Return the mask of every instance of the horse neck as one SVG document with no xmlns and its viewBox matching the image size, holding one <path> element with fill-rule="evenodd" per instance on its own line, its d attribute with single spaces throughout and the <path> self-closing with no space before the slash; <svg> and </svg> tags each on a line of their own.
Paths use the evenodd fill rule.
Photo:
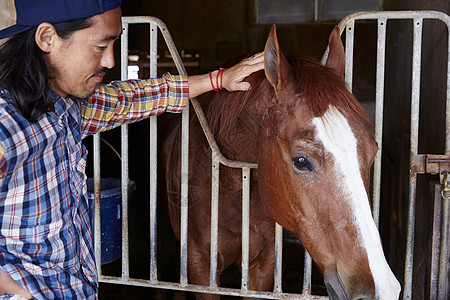
<svg viewBox="0 0 450 300">
<path fill-rule="evenodd" d="M 264 82 L 264 74 L 254 74 L 256 75 L 248 78 L 253 87 L 247 92 L 228 92 L 224 91 L 206 96 L 201 101 L 203 104 L 207 118 L 217 142 L 224 156 L 230 159 L 251 162 L 257 162 L 257 150 L 259 146 L 259 137 L 261 133 L 262 121 L 268 109 L 270 101 L 270 87 L 267 82 Z"/>
</svg>

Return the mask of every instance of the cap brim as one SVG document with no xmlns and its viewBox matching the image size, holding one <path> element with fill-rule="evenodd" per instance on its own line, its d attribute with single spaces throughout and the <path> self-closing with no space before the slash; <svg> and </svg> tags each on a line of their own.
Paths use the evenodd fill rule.
<svg viewBox="0 0 450 300">
<path fill-rule="evenodd" d="M 31 27 L 28 26 L 14 25 L 13 26 L 6 28 L 0 31 L 0 39 L 3 39 L 23 32 L 31 28 Z"/>
</svg>

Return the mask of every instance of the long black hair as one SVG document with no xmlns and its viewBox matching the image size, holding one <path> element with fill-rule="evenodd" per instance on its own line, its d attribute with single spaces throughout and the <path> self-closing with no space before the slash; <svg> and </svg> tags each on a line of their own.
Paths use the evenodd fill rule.
<svg viewBox="0 0 450 300">
<path fill-rule="evenodd" d="M 0 88 L 7 90 L 24 117 L 31 122 L 36 122 L 53 104 L 52 93 L 49 84 L 49 76 L 44 57 L 44 52 L 37 45 L 35 41 L 35 35 L 37 28 L 36 27 L 14 36 L 3 45 L 0 49 Z M 91 17 L 82 19 L 60 23 L 53 24 L 59 37 L 63 39 L 69 39 L 75 31 L 90 27 L 93 23 Z"/>
</svg>

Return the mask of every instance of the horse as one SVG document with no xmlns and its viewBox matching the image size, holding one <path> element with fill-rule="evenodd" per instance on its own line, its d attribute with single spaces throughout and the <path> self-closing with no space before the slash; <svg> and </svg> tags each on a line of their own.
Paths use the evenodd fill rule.
<svg viewBox="0 0 450 300">
<path fill-rule="evenodd" d="M 349 92 L 343 79 L 346 56 L 337 26 L 329 36 L 329 54 L 325 65 L 309 57 L 298 54 L 287 56 L 279 48 L 275 24 L 270 31 L 264 50 L 266 68 L 245 78 L 252 86 L 245 92 L 212 92 L 198 98 L 223 156 L 233 160 L 256 163 L 259 167 L 251 172 L 250 216 L 249 290 L 270 290 L 273 285 L 274 263 L 274 221 L 278 223 L 298 237 L 322 273 L 329 297 L 333 299 L 398 299 L 401 287 L 384 257 L 380 236 L 372 217 L 368 195 L 371 166 L 378 148 L 369 119 L 355 97 Z M 195 115 L 191 110 L 189 136 L 188 276 L 191 283 L 198 285 L 209 285 L 211 190 L 211 151 Z M 218 253 L 217 272 L 219 276 L 228 267 L 234 264 L 239 268 L 241 263 L 241 212 L 242 174 L 239 170 L 222 167 L 220 171 Z M 161 159 L 166 186 L 170 219 L 175 236 L 180 239 L 180 136 L 181 124 L 165 125 L 168 132 L 162 139 Z M 197 299 L 214 299 L 217 295 L 196 294 Z"/>
</svg>

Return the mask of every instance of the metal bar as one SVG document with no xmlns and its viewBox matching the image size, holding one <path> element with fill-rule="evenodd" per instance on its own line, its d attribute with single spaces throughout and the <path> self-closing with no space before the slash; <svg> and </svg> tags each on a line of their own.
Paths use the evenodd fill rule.
<svg viewBox="0 0 450 300">
<path fill-rule="evenodd" d="M 156 283 L 158 279 L 157 248 L 157 165 L 157 117 L 151 117 L 149 121 L 150 125 L 150 130 L 149 134 L 150 142 L 150 154 L 149 152 L 150 172 L 150 280 L 154 283 Z M 149 72 L 150 78 L 156 78 L 157 74 L 157 44 L 158 28 L 154 23 L 150 23 L 150 74 Z"/>
<path fill-rule="evenodd" d="M 378 18 L 377 45 L 376 77 L 375 118 L 375 138 L 379 148 L 374 161 L 373 189 L 372 206 L 373 216 L 377 229 L 379 225 L 380 201 L 381 173 L 382 146 L 384 103 L 385 58 L 386 38 L 386 27 L 387 18 Z"/>
<path fill-rule="evenodd" d="M 150 234 L 150 277 L 153 282 L 157 281 L 158 268 L 157 261 L 157 168 L 156 170 L 157 164 L 157 126 L 157 118 L 151 118 L 150 121 Z"/>
<path fill-rule="evenodd" d="M 434 205 L 433 214 L 433 223 L 432 246 L 430 280 L 430 299 L 438 299 L 439 268 L 440 242 L 441 238 L 440 234 L 441 218 L 442 209 L 441 208 L 442 203 L 440 193 L 441 188 L 440 184 L 434 184 L 434 200 L 433 207 Z"/>
<path fill-rule="evenodd" d="M 282 226 L 277 223 L 275 223 L 275 257 L 274 278 L 274 292 L 277 293 L 282 293 L 282 261 L 283 239 L 283 231 Z"/>
<path fill-rule="evenodd" d="M 196 98 L 190 100 L 199 121 L 201 125 L 210 147 L 214 153 L 219 159 L 222 165 L 234 168 L 244 168 L 244 167 L 256 169 L 258 167 L 256 163 L 241 162 L 227 159 L 222 154 L 215 140 L 211 130 L 201 107 Z"/>
<path fill-rule="evenodd" d="M 124 284 L 132 286 L 136 286 L 153 288 L 186 291 L 221 295 L 238 296 L 242 296 L 241 290 L 237 289 L 221 287 L 213 288 L 209 286 L 203 286 L 190 284 L 187 286 L 177 283 L 159 281 L 157 285 L 153 284 L 148 280 L 138 279 L 129 279 L 123 282 L 120 278 L 112 276 L 103 276 L 101 282 L 119 284 Z M 250 290 L 245 293 L 245 297 L 251 297 L 265 299 L 286 299 L 309 300 L 328 300 L 328 297 L 311 295 L 302 295 L 290 293 L 286 293 L 274 294 L 273 292 L 257 291 Z"/>
<path fill-rule="evenodd" d="M 210 257 L 210 287 L 217 287 L 217 254 L 218 250 L 217 246 L 218 242 L 218 213 L 219 191 L 219 179 L 220 174 L 219 172 L 220 168 L 220 164 L 218 159 L 212 154 L 212 169 L 211 192 L 211 234 Z"/>
<path fill-rule="evenodd" d="M 403 299 L 412 299 L 412 285 L 413 263 L 414 234 L 415 210 L 416 188 L 416 183 L 417 175 L 413 175 L 409 181 L 409 201 L 408 214 L 407 239 L 406 250 L 405 267 L 404 282 Z"/>
<path fill-rule="evenodd" d="M 100 151 L 100 133 L 98 133 L 93 136 L 94 168 L 94 214 L 95 222 L 94 229 L 95 249 L 96 265 L 99 276 L 102 274 L 101 263 L 102 258 L 101 253 L 101 198 L 100 171 L 101 173 L 100 164 L 100 158 L 101 160 Z"/>
<path fill-rule="evenodd" d="M 122 140 L 121 144 L 122 170 L 121 180 L 122 190 L 122 275 L 124 279 L 129 278 L 129 241 L 128 218 L 128 183 L 129 179 L 128 156 L 128 128 L 125 124 L 125 126 L 121 126 L 121 134 Z"/>
<path fill-rule="evenodd" d="M 179 54 L 172 38 L 169 31 L 166 26 L 160 19 L 153 17 L 141 17 L 147 19 L 145 20 L 149 20 L 157 25 L 165 41 L 171 55 L 174 61 L 176 67 L 178 71 L 181 75 L 187 75 L 187 73 L 183 64 L 181 58 Z"/>
<path fill-rule="evenodd" d="M 449 208 L 449 204 L 450 200 L 442 198 L 442 213 L 440 249 L 439 271 L 438 294 L 439 295 L 438 299 L 448 299 L 450 291 L 448 291 L 448 285 L 449 279 L 448 274 L 449 252 L 448 253 L 449 241 L 449 214 L 450 216 Z M 440 189 L 439 190 L 438 197 L 441 196 Z"/>
<path fill-rule="evenodd" d="M 121 36 L 121 80 L 127 80 L 128 74 L 127 75 L 128 59 L 128 44 L 129 38 L 128 40 L 129 22 L 128 23 L 126 19 L 123 19 L 122 26 L 123 33 Z"/>
<path fill-rule="evenodd" d="M 419 113 L 420 101 L 420 87 L 421 65 L 421 56 L 422 34 L 423 22 L 422 18 L 414 18 L 413 29 L 413 50 L 412 73 L 411 113 L 410 148 L 410 161 L 412 161 L 414 156 L 418 154 Z M 408 224 L 408 229 L 406 251 L 404 284 L 403 299 L 411 299 L 412 295 L 412 281 L 414 238 L 415 216 L 416 185 L 417 181 L 417 174 L 410 174 L 409 185 L 409 201 Z"/>
<path fill-rule="evenodd" d="M 188 105 L 182 113 L 182 127 L 181 138 L 182 142 L 181 149 L 181 196 L 181 212 L 180 216 L 181 220 L 180 229 L 180 276 L 180 281 L 182 285 L 188 285 L 188 272 L 187 268 L 188 252 L 188 242 L 187 238 L 188 228 L 188 170 L 189 142 L 189 107 Z"/>
<path fill-rule="evenodd" d="M 304 271 L 303 290 L 303 294 L 311 295 L 311 288 L 312 268 L 312 259 L 309 253 L 308 253 L 305 248 L 304 267 Z"/>
<path fill-rule="evenodd" d="M 129 243 L 128 220 L 128 181 L 129 177 L 128 158 L 128 126 L 124 124 L 121 128 L 121 159 L 122 157 L 121 166 L 122 169 L 121 176 L 122 204 L 122 279 L 128 279 L 129 275 L 129 251 L 128 247 Z M 128 34 L 124 34 L 121 39 L 121 80 L 128 80 Z M 124 24 L 123 31 L 128 33 L 128 24 Z"/>
<path fill-rule="evenodd" d="M 355 24 L 354 20 L 349 20 L 349 21 L 346 27 L 346 31 L 345 60 L 346 61 L 345 68 L 345 81 L 347 85 L 348 90 L 352 93 L 353 75 L 353 63 L 354 41 L 354 30 Z"/>
<path fill-rule="evenodd" d="M 341 28 L 345 27 L 345 23 L 346 25 L 349 20 L 366 20 L 383 18 L 390 19 L 439 19 L 445 23 L 450 24 L 450 17 L 446 14 L 442 12 L 429 10 L 419 10 L 415 11 L 369 11 L 357 12 L 349 15 L 340 21 L 339 26 Z"/>
<path fill-rule="evenodd" d="M 250 168 L 243 168 L 242 171 L 242 252 L 241 275 L 241 290 L 244 292 L 248 291 L 249 287 L 249 233 L 250 225 L 249 227 L 250 219 Z"/>
</svg>

